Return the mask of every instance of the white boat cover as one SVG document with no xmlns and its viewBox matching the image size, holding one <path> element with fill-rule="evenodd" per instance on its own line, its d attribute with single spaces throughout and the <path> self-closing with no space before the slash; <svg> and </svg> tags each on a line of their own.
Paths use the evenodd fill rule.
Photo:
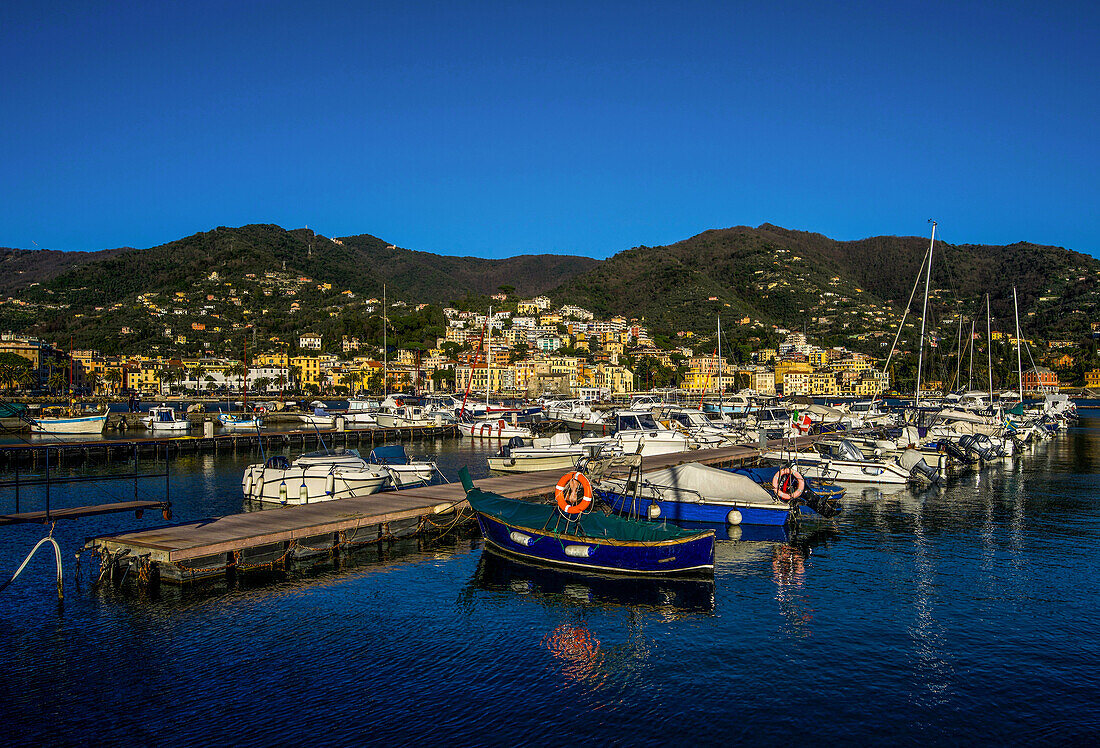
<svg viewBox="0 0 1100 748">
<path fill-rule="evenodd" d="M 642 481 L 662 487 L 694 491 L 708 499 L 774 502 L 774 497 L 749 477 L 728 472 L 696 463 L 688 463 L 660 470 L 645 472 Z"/>
</svg>

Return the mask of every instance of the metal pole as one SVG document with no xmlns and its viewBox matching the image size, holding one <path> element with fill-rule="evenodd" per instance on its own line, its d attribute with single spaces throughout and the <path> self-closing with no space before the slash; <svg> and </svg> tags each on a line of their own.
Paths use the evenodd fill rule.
<svg viewBox="0 0 1100 748">
<path fill-rule="evenodd" d="M 988 365 L 989 389 L 990 400 L 989 402 L 991 410 L 993 406 L 993 380 L 992 375 L 991 352 L 992 345 L 991 340 L 991 329 L 990 298 L 988 292 L 986 295 L 987 307 L 987 343 Z"/>
<path fill-rule="evenodd" d="M 1018 375 L 1020 402 L 1022 406 L 1024 395 L 1022 380 L 1022 371 L 1021 348 L 1020 330 L 1018 312 L 1018 307 L 1016 287 L 1014 286 L 1013 291 L 1015 320 L 1016 330 L 1016 341 L 1018 365 Z"/>
<path fill-rule="evenodd" d="M 50 522 L 50 512 L 51 508 L 50 503 L 50 490 L 49 455 L 49 448 L 45 447 L 45 473 L 46 481 L 45 485 L 46 511 L 46 521 Z"/>
<path fill-rule="evenodd" d="M 928 265 L 926 271 L 926 281 L 924 301 L 922 315 L 921 331 L 919 341 L 918 369 L 917 374 L 915 407 L 919 410 L 920 405 L 921 385 L 921 378 L 923 358 L 923 344 L 925 333 L 925 326 L 929 292 L 930 276 L 935 235 L 937 225 L 934 220 L 928 219 L 932 224 L 932 229 L 931 240 L 928 255 Z"/>
</svg>

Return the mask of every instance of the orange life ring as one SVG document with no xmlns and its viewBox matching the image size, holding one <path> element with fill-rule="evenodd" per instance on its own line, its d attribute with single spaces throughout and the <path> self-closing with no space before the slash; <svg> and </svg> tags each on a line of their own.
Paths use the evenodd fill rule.
<svg viewBox="0 0 1100 748">
<path fill-rule="evenodd" d="M 570 472 L 562 476 L 555 488 L 555 500 L 559 510 L 568 516 L 578 515 L 591 508 L 593 497 L 592 486 L 587 477 L 582 472 Z M 581 492 L 579 500 L 576 488 L 576 484 L 580 484 Z"/>
<path fill-rule="evenodd" d="M 790 501 L 799 498 L 805 490 L 805 480 L 794 468 L 786 467 L 777 471 L 773 477 L 772 482 L 772 486 L 778 498 L 784 501 Z M 793 491 L 789 489 L 793 480 L 795 487 Z M 787 477 L 787 481 L 782 479 Z"/>
</svg>

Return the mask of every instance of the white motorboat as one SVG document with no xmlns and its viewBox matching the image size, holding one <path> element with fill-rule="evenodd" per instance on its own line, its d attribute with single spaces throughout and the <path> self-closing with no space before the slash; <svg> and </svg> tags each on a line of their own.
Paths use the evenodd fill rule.
<svg viewBox="0 0 1100 748">
<path fill-rule="evenodd" d="M 305 413 L 299 414 L 299 418 L 304 424 L 321 429 L 330 429 L 335 427 L 337 417 L 329 413 L 320 407 L 314 407 L 313 413 Z"/>
<path fill-rule="evenodd" d="M 897 461 L 866 457 L 851 441 L 843 439 L 834 442 L 819 441 L 812 445 L 812 451 L 789 452 L 773 451 L 761 455 L 767 459 L 793 465 L 805 477 L 842 482 L 904 484 L 909 482 L 911 470 L 904 469 Z"/>
<path fill-rule="evenodd" d="M 357 427 L 376 426 L 376 415 L 380 405 L 379 401 L 372 399 L 349 399 L 347 411 L 342 415 L 348 426 Z"/>
<path fill-rule="evenodd" d="M 303 454 L 292 462 L 287 457 L 279 455 L 269 458 L 264 462 L 250 465 L 245 469 L 241 486 L 246 497 L 263 502 L 288 505 L 305 504 L 373 494 L 390 484 L 390 473 L 378 466 L 371 466 L 354 450 L 336 448 Z"/>
<path fill-rule="evenodd" d="M 512 473 L 531 472 L 543 470 L 571 470 L 584 458 L 597 455 L 611 444 L 609 440 L 573 442 L 568 433 L 559 433 L 547 438 L 534 438 L 532 446 L 523 446 L 522 440 L 517 438 L 502 447 L 498 455 L 488 458 L 489 469 L 497 472 Z M 618 451 L 616 444 L 613 451 Z"/>
<path fill-rule="evenodd" d="M 637 454 L 647 456 L 688 451 L 697 447 L 688 435 L 668 428 L 657 422 L 648 410 L 642 411 L 625 410 L 615 413 L 615 432 L 613 437 L 624 454 Z"/>
<path fill-rule="evenodd" d="M 417 460 L 412 459 L 407 455 L 404 445 L 398 444 L 373 448 L 367 461 L 370 466 L 384 471 L 389 474 L 392 485 L 398 489 L 416 486 L 428 485 L 436 474 L 441 474 L 435 461 L 421 459 Z"/>
<path fill-rule="evenodd" d="M 146 428 L 152 431 L 190 431 L 191 422 L 185 417 L 179 418 L 172 407 L 165 406 L 155 406 L 149 409 L 148 415 L 141 420 Z"/>
<path fill-rule="evenodd" d="M 101 433 L 105 426 L 108 415 L 106 411 L 99 414 L 82 414 L 74 408 L 49 409 L 38 417 L 31 419 L 30 424 L 32 433 L 55 434 L 90 434 Z"/>
<path fill-rule="evenodd" d="M 399 398 L 389 398 L 381 406 L 375 416 L 378 427 L 391 428 L 436 426 L 435 416 L 430 417 L 422 405 L 415 401 Z"/>
</svg>

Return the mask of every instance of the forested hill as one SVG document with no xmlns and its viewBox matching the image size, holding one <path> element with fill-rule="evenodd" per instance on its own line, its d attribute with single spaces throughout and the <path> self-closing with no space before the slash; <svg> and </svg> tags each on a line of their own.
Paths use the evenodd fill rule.
<svg viewBox="0 0 1100 748">
<path fill-rule="evenodd" d="M 822 335 L 848 335 L 858 332 L 892 329 L 907 302 L 928 248 L 929 238 L 883 236 L 854 241 L 835 241 L 820 234 L 788 230 L 765 223 L 759 227 L 738 227 L 708 231 L 669 246 L 636 248 L 619 253 L 555 290 L 555 297 L 589 307 L 599 314 L 617 313 L 641 317 L 660 329 L 699 329 L 701 324 L 712 325 L 715 315 L 752 318 Z M 933 261 L 931 322 L 961 313 L 969 319 L 983 308 L 984 293 L 991 293 L 993 318 L 1011 319 L 1013 285 L 1017 288 L 1022 319 L 1030 335 L 1078 335 L 1087 333 L 1100 305 L 1100 263 L 1093 257 L 1061 248 L 1023 243 L 1004 246 L 952 245 L 937 241 Z"/>
<path fill-rule="evenodd" d="M 0 249 L 0 328 L 114 352 L 227 350 L 244 338 L 295 340 L 300 331 L 323 333 L 328 348 L 344 336 L 381 337 L 370 298 L 380 298 L 386 283 L 389 301 L 435 304 L 407 325 L 421 345 L 443 331 L 440 305 L 509 287 L 516 297 L 549 294 L 555 303 L 576 303 L 604 317 L 616 314 L 642 319 L 658 335 L 711 331 L 720 313 L 734 338 L 750 339 L 776 324 L 805 331 L 821 343 L 848 344 L 876 353 L 888 345 L 927 251 L 928 238 L 885 236 L 847 242 L 767 224 L 707 231 L 669 246 L 633 248 L 602 261 L 580 256 L 528 255 L 496 260 L 448 256 L 402 249 L 368 234 L 331 239 L 304 229 L 288 230 L 272 225 L 219 228 L 148 249 L 117 249 L 92 254 Z M 929 323 L 944 336 L 948 320 L 981 316 L 983 294 L 991 293 L 995 328 L 1010 331 L 1013 285 L 1018 288 L 1021 318 L 1026 336 L 1085 340 L 1100 305 L 1100 264 L 1092 257 L 1060 248 L 1022 243 L 1004 246 L 936 244 Z"/>
<path fill-rule="evenodd" d="M 333 240 L 304 229 L 286 230 L 274 225 L 249 225 L 238 228 L 221 227 L 148 249 L 114 250 L 104 254 L 24 252 L 23 262 L 32 267 L 35 256 L 50 264 L 35 271 L 35 280 L 42 282 L 43 290 L 65 295 L 71 304 L 109 305 L 138 293 L 187 291 L 193 282 L 216 271 L 225 281 L 242 280 L 249 274 L 262 276 L 267 272 L 282 272 L 323 280 L 360 295 L 381 296 L 384 284 L 388 284 L 392 298 L 411 301 L 442 302 L 471 293 L 496 293 L 499 285 L 511 285 L 521 294 L 540 294 L 598 263 L 592 258 L 557 255 L 523 255 L 500 260 L 446 256 L 398 248 L 376 237 L 365 234 Z M 70 269 L 57 259 L 58 254 L 81 262 Z M 7 293 L 21 290 L 13 285 Z"/>
</svg>

